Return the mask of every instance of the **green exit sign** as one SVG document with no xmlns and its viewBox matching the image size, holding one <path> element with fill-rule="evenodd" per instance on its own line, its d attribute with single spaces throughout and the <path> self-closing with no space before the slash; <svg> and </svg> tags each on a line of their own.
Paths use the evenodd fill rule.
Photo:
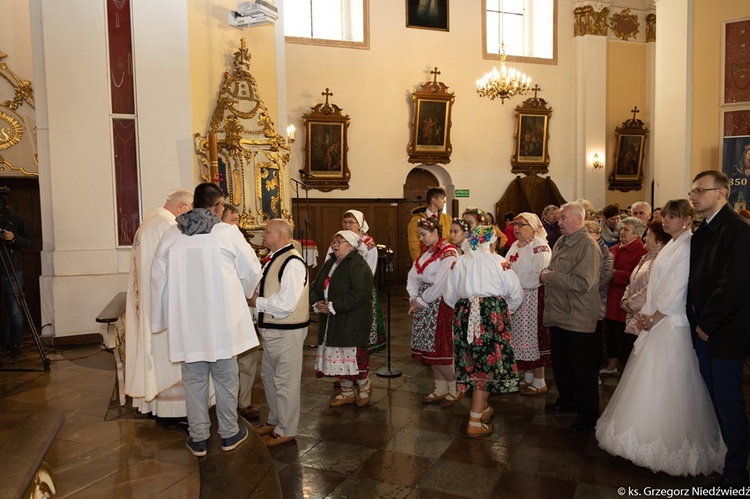
<svg viewBox="0 0 750 499">
<path fill-rule="evenodd" d="M 468 189 L 456 189 L 454 192 L 456 198 L 469 198 L 470 196 L 470 190 Z"/>
</svg>

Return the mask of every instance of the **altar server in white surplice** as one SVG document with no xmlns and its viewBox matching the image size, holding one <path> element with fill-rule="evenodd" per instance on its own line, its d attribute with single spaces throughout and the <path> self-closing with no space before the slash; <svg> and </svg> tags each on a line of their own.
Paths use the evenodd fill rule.
<svg viewBox="0 0 750 499">
<path fill-rule="evenodd" d="M 130 256 L 130 268 L 126 310 L 126 322 L 125 393 L 132 398 L 132 404 L 141 413 L 150 413 L 155 416 L 173 418 L 186 416 L 184 390 L 181 383 L 181 371 L 179 363 L 173 363 L 169 361 L 167 335 L 152 336 L 150 320 L 151 314 L 150 286 L 151 266 L 159 241 L 166 231 L 176 224 L 176 217 L 192 209 L 193 191 L 178 189 L 169 194 L 163 207 L 155 207 L 141 224 L 135 235 Z"/>
<path fill-rule="evenodd" d="M 246 298 L 252 297 L 261 271 L 261 266 L 254 252 L 237 227 L 220 221 L 225 196 L 215 184 L 203 183 L 195 188 L 194 209 L 176 218 L 178 223 L 161 238 L 152 266 L 151 285 L 153 314 L 151 320 L 152 330 L 157 334 L 167 328 L 170 360 L 181 363 L 183 384 L 185 389 L 190 437 L 186 445 L 196 457 L 206 455 L 211 426 L 208 410 L 208 379 L 213 381 L 216 397 L 216 412 L 223 451 L 230 451 L 247 439 L 247 429 L 238 425 L 237 404 L 239 384 L 237 355 L 259 344 Z"/>
</svg>

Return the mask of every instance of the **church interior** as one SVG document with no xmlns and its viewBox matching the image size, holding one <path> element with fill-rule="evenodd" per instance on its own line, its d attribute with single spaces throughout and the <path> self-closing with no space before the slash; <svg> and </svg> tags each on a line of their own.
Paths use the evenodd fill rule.
<svg viewBox="0 0 750 499">
<path fill-rule="evenodd" d="M 502 427 L 490 439 L 469 442 L 459 434 L 467 400 L 447 410 L 418 402 L 430 389 L 429 371 L 408 356 L 410 323 L 403 291 L 411 263 L 405 233 L 412 209 L 424 205 L 427 187 L 445 188 L 447 214 L 458 217 L 470 205 L 495 213 L 542 210 L 544 206 L 585 198 L 598 209 L 613 202 L 624 208 L 640 200 L 658 206 L 670 199 L 686 198 L 694 174 L 726 165 L 726 136 L 750 136 L 750 4 L 745 0 L 545 0 L 551 52 L 543 57 L 508 55 L 506 64 L 532 78 L 525 93 L 491 100 L 478 93 L 479 79 L 502 61 L 487 39 L 496 0 L 444 0 L 441 26 L 421 25 L 407 0 L 361 0 L 361 42 L 322 40 L 285 35 L 285 20 L 299 5 L 292 0 L 269 1 L 279 20 L 248 26 L 232 26 L 236 0 L 30 0 L 0 3 L 0 184 L 11 188 L 7 203 L 24 216 L 33 232 L 33 246 L 23 253 L 24 291 L 37 331 L 24 330 L 23 372 L 7 362 L 0 373 L 0 445 L 13 439 L 18 426 L 38 410 L 64 414 L 45 460 L 61 497 L 212 497 L 219 492 L 234 497 L 618 497 L 618 487 L 679 487 L 705 484 L 705 478 L 686 479 L 654 474 L 598 450 L 594 436 L 561 434 L 567 416 L 544 414 L 544 399 L 508 395 L 493 399 Z M 269 451 L 255 444 L 242 452 L 256 477 L 226 483 L 230 463 L 200 464 L 184 449 L 184 432 L 166 429 L 117 405 L 117 326 L 97 321 L 109 303 L 127 288 L 132 237 L 144 215 L 175 188 L 191 189 L 200 182 L 217 182 L 240 211 L 240 225 L 258 249 L 262 227 L 273 217 L 292 222 L 314 276 L 346 209 L 363 211 L 374 239 L 392 251 L 393 261 L 378 277 L 383 304 L 387 287 L 394 363 L 404 372 L 400 378 L 376 378 L 373 404 L 366 408 L 327 408 L 332 383 L 314 379 L 314 351 L 306 348 L 302 391 L 303 419 L 297 444 Z M 603 403 L 612 394 L 617 380 L 607 378 L 601 388 Z M 383 352 L 371 360 L 373 372 L 387 363 Z M 504 0 L 530 9 L 537 0 Z M 744 29 L 729 37 L 733 22 Z M 254 390 L 263 401 L 260 381 Z M 312 325 L 308 343 L 316 343 Z"/>
</svg>

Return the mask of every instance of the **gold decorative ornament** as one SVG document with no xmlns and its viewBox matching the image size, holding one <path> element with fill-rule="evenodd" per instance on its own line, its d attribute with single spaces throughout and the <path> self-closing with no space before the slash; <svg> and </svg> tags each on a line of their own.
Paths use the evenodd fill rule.
<svg viewBox="0 0 750 499">
<path fill-rule="evenodd" d="M 656 42 L 656 18 L 655 14 L 651 13 L 646 16 L 646 42 Z"/>
<path fill-rule="evenodd" d="M 0 150 L 8 149 L 14 145 L 20 142 L 24 131 L 23 126 L 15 119 L 11 115 L 0 110 Z"/>
<path fill-rule="evenodd" d="M 202 181 L 217 183 L 227 194 L 227 201 L 238 207 L 240 215 L 239 225 L 255 248 L 260 248 L 260 232 L 268 220 L 275 218 L 284 218 L 291 223 L 291 202 L 288 190 L 288 175 L 289 147 L 284 137 L 278 134 L 267 108 L 258 91 L 257 82 L 249 71 L 251 56 L 246 45 L 246 40 L 242 37 L 239 48 L 233 55 L 233 71 L 224 73 L 208 130 L 205 135 L 198 133 L 194 135 L 195 150 L 200 163 Z"/>
<path fill-rule="evenodd" d="M 575 21 L 574 22 L 574 36 L 584 36 L 589 35 L 606 36 L 608 29 L 608 18 L 610 9 L 606 7 L 597 13 L 592 6 L 588 5 L 583 7 L 579 7 L 574 10 Z"/>
<path fill-rule="evenodd" d="M 639 24 L 638 16 L 630 13 L 630 9 L 625 9 L 612 16 L 609 25 L 616 37 L 624 41 L 626 41 L 631 38 L 635 38 L 639 32 L 640 22 Z"/>
<path fill-rule="evenodd" d="M 25 102 L 32 108 L 35 108 L 35 102 L 33 96 L 33 91 L 30 81 L 21 79 L 11 70 L 5 62 L 1 62 L 8 55 L 0 51 L 0 76 L 7 80 L 14 89 L 15 94 L 13 99 L 3 102 L 2 106 L 15 110 Z"/>
</svg>

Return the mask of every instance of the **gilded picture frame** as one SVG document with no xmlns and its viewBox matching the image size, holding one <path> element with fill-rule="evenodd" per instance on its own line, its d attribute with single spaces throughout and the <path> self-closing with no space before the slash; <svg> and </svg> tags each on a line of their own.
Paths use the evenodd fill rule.
<svg viewBox="0 0 750 499">
<path fill-rule="evenodd" d="M 436 67 L 433 71 L 434 77 L 433 81 L 422 84 L 419 90 L 413 89 L 412 94 L 413 108 L 411 138 L 408 146 L 409 162 L 429 165 L 441 163 L 445 164 L 449 163 L 452 150 L 450 135 L 452 124 L 452 106 L 455 100 L 455 93 L 447 91 L 448 87 L 441 82 L 435 81 L 439 73 Z"/>
<path fill-rule="evenodd" d="M 304 180 L 306 185 L 311 188 L 326 192 L 336 189 L 348 189 L 351 175 L 348 164 L 348 129 L 350 122 L 350 115 L 343 114 L 341 108 L 334 104 L 329 104 L 328 97 L 333 95 L 327 88 L 325 94 L 326 101 L 313 107 L 310 113 L 305 113 L 302 118 L 305 134 L 304 155 L 305 159 L 304 170 L 306 174 Z"/>
<path fill-rule="evenodd" d="M 615 128 L 615 148 L 613 165 L 609 180 L 609 190 L 618 190 L 625 192 L 632 190 L 641 190 L 644 177 L 644 166 L 646 154 L 646 141 L 649 131 L 641 120 L 634 118 L 637 112 L 637 106 L 634 110 L 634 117 L 623 122 L 621 126 Z"/>
<path fill-rule="evenodd" d="M 515 109 L 514 149 L 511 159 L 512 173 L 533 173 L 542 174 L 547 173 L 550 161 L 549 150 L 549 127 L 552 110 L 544 99 L 538 97 L 537 93 L 541 90 L 537 85 L 534 89 L 534 97 L 527 99 Z"/>
</svg>

